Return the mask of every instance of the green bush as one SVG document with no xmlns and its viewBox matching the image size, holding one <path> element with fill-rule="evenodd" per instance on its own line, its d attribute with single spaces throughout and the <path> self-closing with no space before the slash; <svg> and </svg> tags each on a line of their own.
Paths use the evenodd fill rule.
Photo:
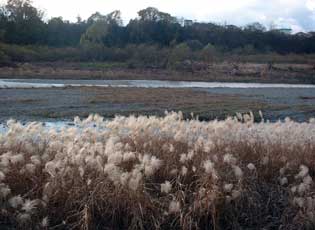
<svg viewBox="0 0 315 230">
<path fill-rule="evenodd" d="M 17 62 L 26 62 L 37 61 L 38 59 L 38 53 L 28 47 L 13 45 L 0 44 L 0 50 L 12 60 L 12 61 Z"/>
<path fill-rule="evenodd" d="M 189 46 L 185 43 L 181 43 L 173 48 L 170 54 L 168 61 L 168 66 L 171 68 L 175 68 L 182 62 L 186 60 L 190 60 L 192 57 L 193 52 L 192 51 Z"/>
<path fill-rule="evenodd" d="M 9 56 L 5 54 L 1 49 L 0 51 L 0 66 L 6 65 L 10 63 L 11 61 Z"/>
</svg>

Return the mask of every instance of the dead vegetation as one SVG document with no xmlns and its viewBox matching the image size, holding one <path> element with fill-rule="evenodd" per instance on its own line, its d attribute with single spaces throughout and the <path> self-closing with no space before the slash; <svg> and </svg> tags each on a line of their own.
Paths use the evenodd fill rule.
<svg viewBox="0 0 315 230">
<path fill-rule="evenodd" d="M 293 229 L 314 229 L 315 197 L 313 179 L 315 175 L 315 122 L 313 118 L 309 123 L 297 123 L 288 119 L 284 122 L 270 123 L 254 123 L 251 115 L 242 115 L 222 121 L 200 122 L 196 120 L 183 120 L 181 114 L 171 113 L 163 118 L 151 117 L 117 117 L 111 121 L 104 121 L 102 117 L 92 115 L 86 120 L 75 119 L 76 126 L 62 129 L 58 131 L 52 128 L 48 129 L 37 123 L 31 123 L 25 127 L 13 121 L 8 121 L 8 131 L 0 136 L 0 185 L 1 207 L 0 220 L 1 228 L 30 229 Z"/>
<path fill-rule="evenodd" d="M 15 67 L 2 67 L 0 70 L 0 77 L 5 78 L 19 78 L 64 79 L 86 79 L 137 80 L 158 80 L 191 81 L 212 81 L 235 82 L 259 82 L 282 83 L 314 83 L 314 64 L 308 63 L 304 64 L 284 63 L 279 63 L 269 62 L 265 64 L 257 63 L 237 62 L 239 61 L 213 63 L 195 62 L 183 62 L 182 67 L 177 70 L 165 69 L 143 68 L 129 69 L 123 65 L 111 67 L 94 64 L 91 68 L 79 63 L 57 63 L 19 64 Z"/>
</svg>

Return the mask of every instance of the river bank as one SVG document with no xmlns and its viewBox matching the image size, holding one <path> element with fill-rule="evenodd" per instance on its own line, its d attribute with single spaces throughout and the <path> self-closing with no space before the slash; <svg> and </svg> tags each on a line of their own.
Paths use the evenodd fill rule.
<svg viewBox="0 0 315 230">
<path fill-rule="evenodd" d="M 13 66 L 0 68 L 0 78 L 27 78 L 50 79 L 91 79 L 114 80 L 158 80 L 181 81 L 202 81 L 211 82 L 215 81 L 226 82 L 244 82 L 267 83 L 311 84 L 315 84 L 315 67 L 311 64 L 300 64 L 284 63 L 274 64 L 248 63 L 227 62 L 213 63 L 200 65 L 191 63 L 186 64 L 182 69 L 178 70 L 147 68 L 132 68 L 124 63 L 74 63 L 53 62 L 49 63 L 17 63 Z"/>
</svg>

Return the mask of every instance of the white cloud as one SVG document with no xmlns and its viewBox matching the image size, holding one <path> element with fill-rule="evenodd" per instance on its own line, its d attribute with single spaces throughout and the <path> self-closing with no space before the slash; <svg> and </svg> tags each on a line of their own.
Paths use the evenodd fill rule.
<svg viewBox="0 0 315 230">
<path fill-rule="evenodd" d="M 291 28 L 293 33 L 301 32 L 305 32 L 305 29 L 299 25 L 299 24 L 295 19 L 291 18 L 281 18 L 281 17 L 277 19 L 273 22 L 279 27 L 277 28 Z"/>
<path fill-rule="evenodd" d="M 315 11 L 315 0 L 307 0 L 306 5 L 307 8 L 311 11 Z"/>
<path fill-rule="evenodd" d="M 200 21 L 209 21 L 221 23 L 225 22 L 242 26 L 248 23 L 258 21 L 266 25 L 270 25 L 272 21 L 276 23 L 280 21 L 287 23 L 296 31 L 311 30 L 315 30 L 315 0 L 223 0 L 196 0 L 192 1 L 174 0 L 134 0 L 132 1 L 124 0 L 33 0 L 35 5 L 46 11 L 46 17 L 49 18 L 53 16 L 59 16 L 74 21 L 79 14 L 84 19 L 88 18 L 91 14 L 97 11 L 105 14 L 117 9 L 121 10 L 125 22 L 127 22 L 132 18 L 136 18 L 138 10 L 151 6 L 156 7 L 162 11 L 170 13 L 175 16 L 188 18 Z"/>
</svg>

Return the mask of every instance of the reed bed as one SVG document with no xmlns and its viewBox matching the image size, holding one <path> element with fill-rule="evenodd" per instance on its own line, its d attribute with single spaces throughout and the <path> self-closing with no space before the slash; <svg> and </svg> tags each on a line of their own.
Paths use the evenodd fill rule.
<svg viewBox="0 0 315 230">
<path fill-rule="evenodd" d="M 248 114 L 230 117 L 223 121 L 202 122 L 195 118 L 184 120 L 181 113 L 168 113 L 163 117 L 130 116 L 126 117 L 118 116 L 112 120 L 104 120 L 101 116 L 91 115 L 85 120 L 75 118 L 73 127 L 49 128 L 40 123 L 31 123 L 24 125 L 12 120 L 7 122 L 8 129 L 0 137 L 0 229 L 315 229 L 315 193 L 313 179 L 315 175 L 315 119 L 300 124 L 289 119 L 273 123 L 263 120 L 259 123 L 255 123 L 252 115 Z"/>
</svg>

